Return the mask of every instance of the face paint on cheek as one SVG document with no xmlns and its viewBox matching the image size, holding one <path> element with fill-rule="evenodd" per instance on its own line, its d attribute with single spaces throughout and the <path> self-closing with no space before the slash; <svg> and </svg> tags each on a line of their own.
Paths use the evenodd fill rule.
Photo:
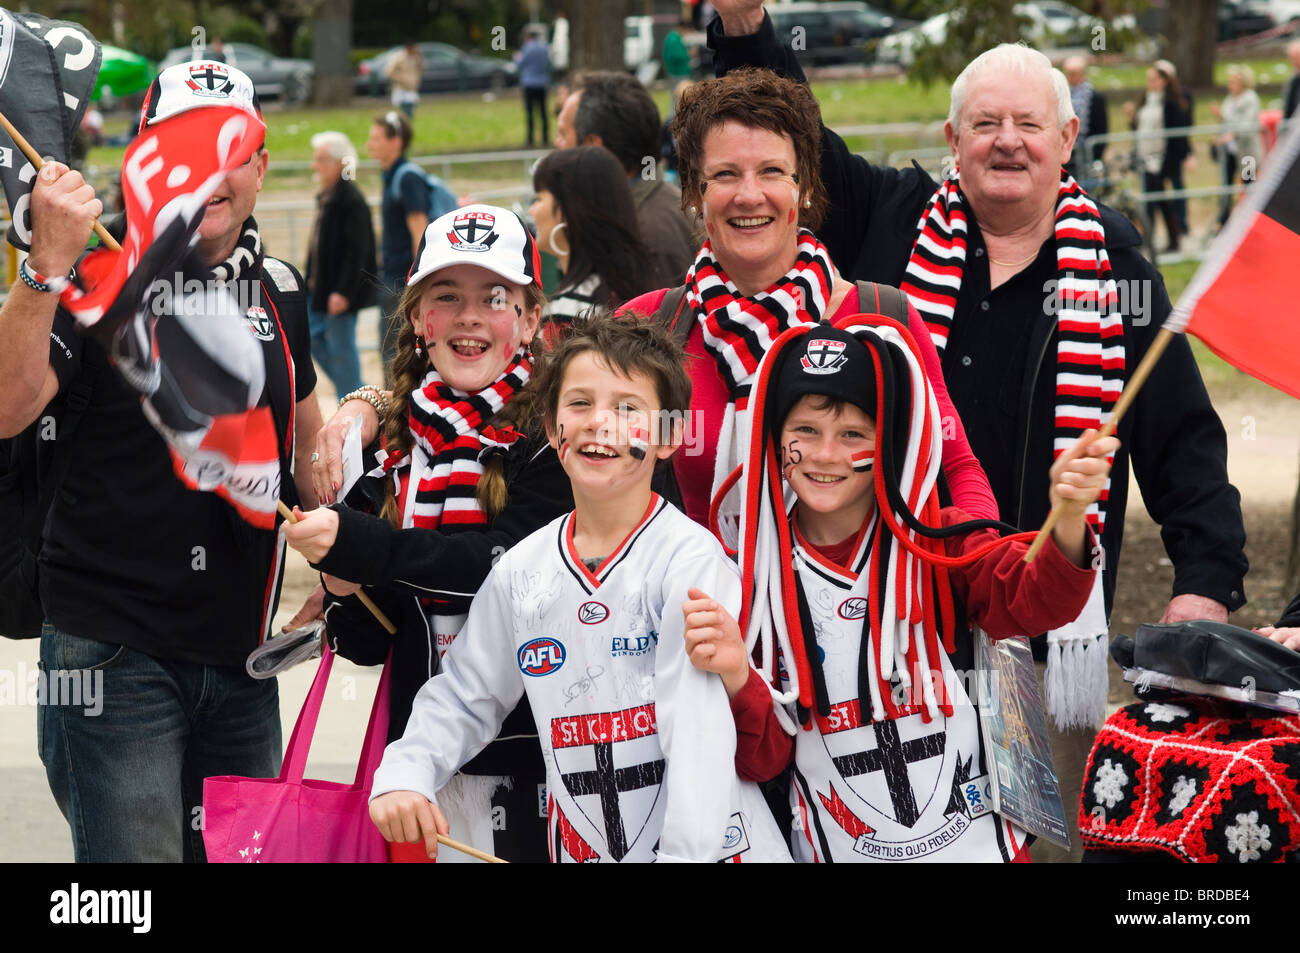
<svg viewBox="0 0 1300 953">
<path fill-rule="evenodd" d="M 857 452 L 852 455 L 852 469 L 856 472 L 866 472 L 871 470 L 873 465 L 873 450 L 863 450 Z"/>
<path fill-rule="evenodd" d="M 794 224 L 797 218 L 796 212 L 792 207 L 788 213 L 787 224 Z"/>
<path fill-rule="evenodd" d="M 558 441 L 558 453 L 560 461 L 563 464 L 570 449 L 570 447 L 564 434 L 564 425 L 560 424 L 558 428 L 557 443 Z"/>
<path fill-rule="evenodd" d="M 646 429 L 633 425 L 629 430 L 629 453 L 635 460 L 642 461 L 646 458 L 649 447 L 649 433 Z"/>
</svg>

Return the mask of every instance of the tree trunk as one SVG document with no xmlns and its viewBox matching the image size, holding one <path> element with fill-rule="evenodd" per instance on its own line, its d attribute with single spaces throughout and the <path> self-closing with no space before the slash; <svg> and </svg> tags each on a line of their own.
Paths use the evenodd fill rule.
<svg viewBox="0 0 1300 953">
<path fill-rule="evenodd" d="M 1166 32 L 1169 43 L 1169 58 L 1177 67 L 1180 84 L 1190 88 L 1206 88 L 1213 85 L 1213 71 L 1216 49 L 1218 0 L 1182 0 L 1177 4 L 1170 4 L 1167 10 Z"/>
<path fill-rule="evenodd" d="M 351 42 L 352 0 L 323 0 L 312 18 L 314 81 L 312 92 L 312 103 L 318 106 L 347 105 L 352 99 L 352 73 L 350 56 Z"/>
<path fill-rule="evenodd" d="M 569 15 L 570 32 L 571 68 L 577 70 L 620 70 L 624 69 L 623 54 L 624 18 L 627 12 L 627 0 L 570 0 L 565 5 Z"/>
</svg>

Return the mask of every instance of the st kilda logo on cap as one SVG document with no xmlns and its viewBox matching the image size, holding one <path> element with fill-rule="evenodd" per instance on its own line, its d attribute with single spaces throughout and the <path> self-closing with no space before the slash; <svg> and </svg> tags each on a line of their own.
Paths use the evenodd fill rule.
<svg viewBox="0 0 1300 953">
<path fill-rule="evenodd" d="M 196 95 L 214 98 L 227 98 L 235 85 L 230 78 L 228 68 L 223 64 L 212 62 L 190 64 L 185 84 Z"/>
<path fill-rule="evenodd" d="M 453 231 L 448 233 L 446 237 L 452 248 L 458 251 L 488 252 L 500 236 L 494 231 L 495 216 L 487 211 L 466 211 L 456 216 L 453 223 Z"/>
<path fill-rule="evenodd" d="M 800 362 L 805 372 L 810 374 L 823 375 L 837 372 L 848 359 L 843 355 L 847 344 L 842 341 L 819 338 L 814 338 L 808 342 L 805 353 Z"/>
</svg>

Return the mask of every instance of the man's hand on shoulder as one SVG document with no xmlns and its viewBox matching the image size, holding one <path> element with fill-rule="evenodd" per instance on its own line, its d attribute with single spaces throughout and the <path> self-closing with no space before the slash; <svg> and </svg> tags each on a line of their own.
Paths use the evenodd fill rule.
<svg viewBox="0 0 1300 953">
<path fill-rule="evenodd" d="M 745 36 L 757 33 L 763 22 L 764 12 L 762 0 L 716 0 L 713 5 L 721 20 L 724 34 L 728 36 Z"/>
<path fill-rule="evenodd" d="M 86 247 L 94 222 L 103 211 L 102 204 L 80 173 L 57 162 L 47 162 L 37 176 L 31 196 L 32 239 L 29 267 L 41 274 L 56 277 L 67 275 Z"/>
<path fill-rule="evenodd" d="M 1224 605 L 1207 597 L 1191 594 L 1181 594 L 1173 597 L 1159 621 L 1162 624 L 1170 624 L 1193 620 L 1208 620 L 1222 622 L 1227 622 L 1228 610 Z"/>
</svg>

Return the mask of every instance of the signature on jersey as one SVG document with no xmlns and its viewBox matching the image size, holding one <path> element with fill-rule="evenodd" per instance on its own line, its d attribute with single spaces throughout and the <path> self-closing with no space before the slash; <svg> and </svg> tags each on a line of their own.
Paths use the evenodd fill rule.
<svg viewBox="0 0 1300 953">
<path fill-rule="evenodd" d="M 603 675 L 605 670 L 602 666 L 589 664 L 583 677 L 564 689 L 564 693 L 567 705 L 593 690 L 596 679 Z"/>
</svg>

